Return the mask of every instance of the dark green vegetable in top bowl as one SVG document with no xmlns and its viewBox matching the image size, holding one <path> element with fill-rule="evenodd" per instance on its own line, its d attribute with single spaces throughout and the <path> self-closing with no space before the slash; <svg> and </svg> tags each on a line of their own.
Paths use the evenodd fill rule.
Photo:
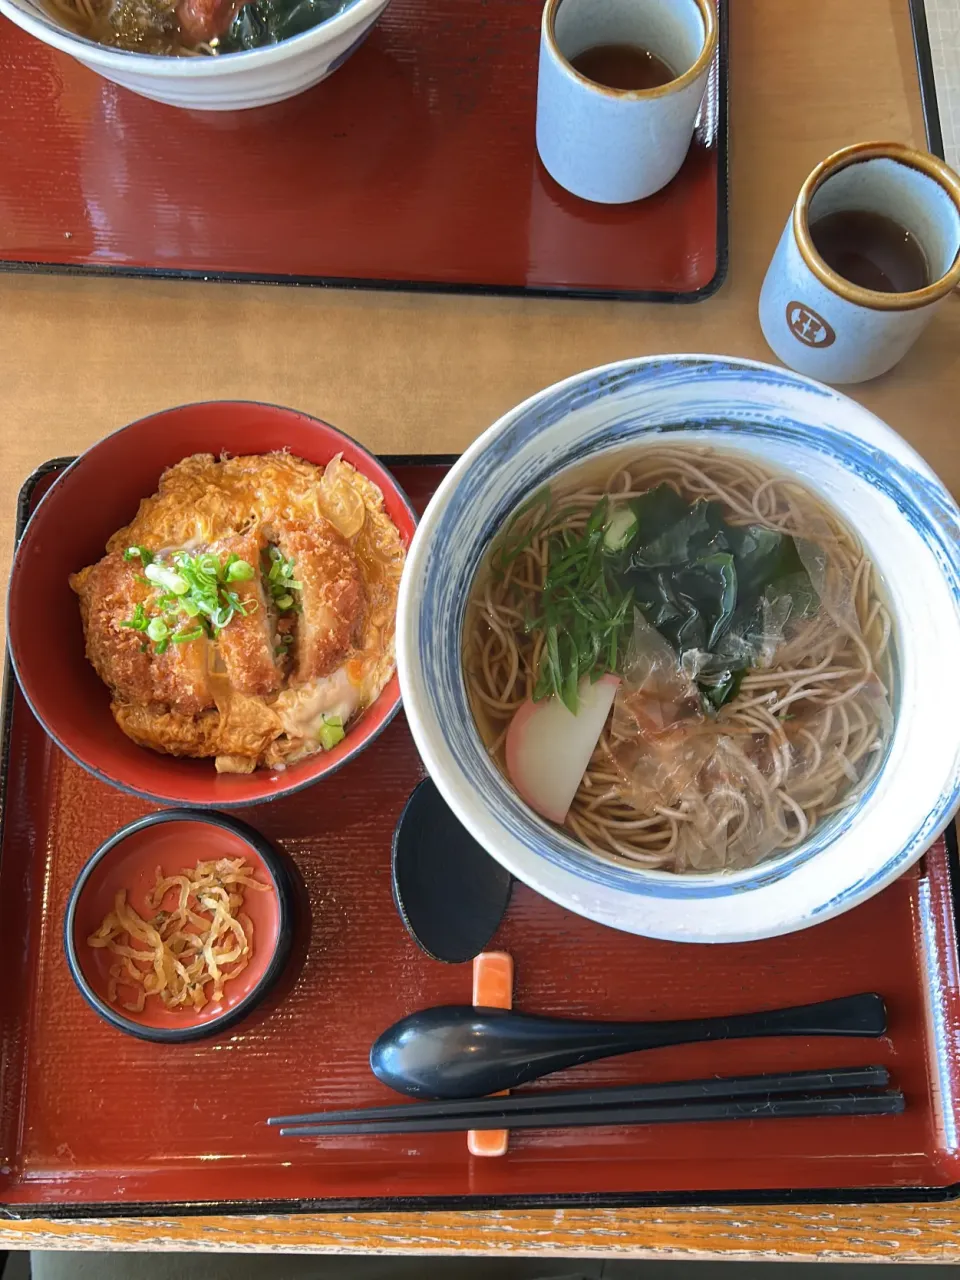
<svg viewBox="0 0 960 1280">
<path fill-rule="evenodd" d="M 626 640 L 632 631 L 634 608 L 670 643 L 682 668 L 695 679 L 706 708 L 718 709 L 737 694 L 744 674 L 771 654 L 787 626 L 816 612 L 820 602 L 807 566 L 817 560 L 818 548 L 761 524 L 732 525 L 718 502 L 686 500 L 665 483 L 625 502 L 605 497 L 597 502 L 583 527 L 564 525 L 566 511 L 554 509 L 550 491 L 539 492 L 513 519 L 492 560 L 493 573 L 500 576 L 545 531 L 548 537 L 547 567 L 538 613 L 525 619 L 526 633 L 544 633 L 534 701 L 557 694 L 574 714 L 578 706 L 578 683 L 585 675 L 594 680 L 621 669 Z"/>
<path fill-rule="evenodd" d="M 277 43 L 303 33 L 336 15 L 348 7 L 352 0 L 255 0 L 240 9 L 226 33 L 219 39 L 217 53 L 239 52 Z"/>
</svg>

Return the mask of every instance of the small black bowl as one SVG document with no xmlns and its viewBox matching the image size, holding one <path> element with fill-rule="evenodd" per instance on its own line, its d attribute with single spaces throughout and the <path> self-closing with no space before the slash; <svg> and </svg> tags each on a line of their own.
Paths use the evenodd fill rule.
<svg viewBox="0 0 960 1280">
<path fill-rule="evenodd" d="M 278 980 L 290 957 L 294 928 L 294 882 L 287 859 L 246 823 L 221 814 L 187 808 L 167 810 L 144 817 L 121 828 L 100 846 L 85 865 L 70 894 L 64 924 L 64 943 L 70 972 L 85 999 L 97 1013 L 116 1028 L 141 1039 L 167 1043 L 187 1043 L 218 1034 L 235 1025 L 261 1001 Z M 225 986 L 222 1003 L 209 1002 L 202 1010 L 169 1010 L 157 999 L 148 997 L 141 1013 L 126 1010 L 108 1000 L 109 969 L 114 957 L 108 949 L 93 949 L 86 942 L 112 908 L 116 892 L 126 889 L 128 901 L 143 915 L 146 895 L 154 885 L 158 865 L 168 875 L 212 858 L 245 856 L 256 878 L 270 882 L 270 894 L 247 890 L 243 907 L 254 925 L 252 958 L 246 969 Z"/>
</svg>

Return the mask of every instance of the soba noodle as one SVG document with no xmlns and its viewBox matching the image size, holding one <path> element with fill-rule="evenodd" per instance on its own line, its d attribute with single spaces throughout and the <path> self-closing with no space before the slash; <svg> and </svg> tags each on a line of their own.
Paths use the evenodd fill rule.
<svg viewBox="0 0 960 1280">
<path fill-rule="evenodd" d="M 665 483 L 688 502 L 719 502 L 728 526 L 761 526 L 793 537 L 804 550 L 820 606 L 774 633 L 766 654 L 742 676 L 737 694 L 716 712 L 700 706 L 689 716 L 672 701 L 663 732 L 642 734 L 630 709 L 630 653 L 617 664 L 625 681 L 564 823 L 569 833 L 595 853 L 632 866 L 677 871 L 711 871 L 749 866 L 804 842 L 817 824 L 850 803 L 881 762 L 891 723 L 892 667 L 891 620 L 876 585 L 874 568 L 851 529 L 808 490 L 789 476 L 772 474 L 741 455 L 689 446 L 640 448 L 570 470 L 551 486 L 552 502 L 546 519 L 538 507 L 518 515 L 508 526 L 512 539 L 534 532 L 518 554 L 499 570 L 489 555 L 474 584 L 464 631 L 464 667 L 476 721 L 491 755 L 505 773 L 504 742 L 513 715 L 534 693 L 543 653 L 544 632 L 528 625 L 538 615 L 552 547 L 564 531 L 581 533 L 604 494 L 616 506 Z M 638 616 L 636 637 L 653 637 L 653 652 L 660 654 L 666 643 Z M 681 681 L 684 667 L 669 650 Z"/>
</svg>

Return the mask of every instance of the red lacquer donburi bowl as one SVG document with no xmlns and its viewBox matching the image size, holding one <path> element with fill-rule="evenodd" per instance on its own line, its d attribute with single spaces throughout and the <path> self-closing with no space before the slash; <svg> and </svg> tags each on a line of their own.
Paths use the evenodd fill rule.
<svg viewBox="0 0 960 1280">
<path fill-rule="evenodd" d="M 194 453 L 260 454 L 284 448 L 309 462 L 323 465 L 338 453 L 381 488 L 387 511 L 408 546 L 417 520 L 407 498 L 386 469 L 365 449 L 330 425 L 294 410 L 251 402 L 210 402 L 183 406 L 151 415 L 107 436 L 81 455 L 52 486 L 33 514 L 16 549 L 8 599 L 8 640 L 13 667 L 25 697 L 48 734 L 74 759 L 105 782 L 161 803 L 222 808 L 249 806 L 299 790 L 334 772 L 379 734 L 400 707 L 400 693 L 396 674 L 337 746 L 280 771 L 260 769 L 249 775 L 217 775 L 213 760 L 177 759 L 136 745 L 121 732 L 109 711 L 110 694 L 86 659 L 77 597 L 68 584 L 69 575 L 103 556 L 107 539 L 132 519 L 142 498 L 155 494 L 163 469 Z"/>
</svg>

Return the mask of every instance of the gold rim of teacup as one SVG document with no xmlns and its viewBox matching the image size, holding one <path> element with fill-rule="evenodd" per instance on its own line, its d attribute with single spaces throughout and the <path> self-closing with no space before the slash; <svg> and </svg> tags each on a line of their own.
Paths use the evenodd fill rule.
<svg viewBox="0 0 960 1280">
<path fill-rule="evenodd" d="M 584 84 L 611 97 L 626 99 L 650 99 L 665 96 L 679 91 L 697 79 L 713 59 L 717 43 L 717 22 L 712 0 L 692 0 L 700 10 L 704 27 L 704 42 L 700 53 L 691 67 L 681 75 L 663 85 L 648 89 L 628 90 L 603 85 L 578 72 L 558 46 L 555 30 L 556 14 L 564 0 L 547 0 L 543 15 L 543 35 L 549 47 L 571 74 Z"/>
<path fill-rule="evenodd" d="M 901 293 L 884 293 L 855 285 L 829 267 L 814 246 L 809 227 L 809 210 L 813 196 L 826 180 L 848 166 L 871 159 L 886 158 L 922 172 L 938 183 L 949 196 L 960 214 L 960 176 L 941 159 L 899 143 L 871 142 L 850 145 L 829 156 L 814 169 L 803 184 L 793 212 L 793 232 L 799 250 L 807 266 L 824 286 L 838 296 L 856 305 L 883 311 L 902 311 L 921 308 L 944 297 L 960 285 L 960 252 L 946 273 L 922 289 Z"/>
</svg>

